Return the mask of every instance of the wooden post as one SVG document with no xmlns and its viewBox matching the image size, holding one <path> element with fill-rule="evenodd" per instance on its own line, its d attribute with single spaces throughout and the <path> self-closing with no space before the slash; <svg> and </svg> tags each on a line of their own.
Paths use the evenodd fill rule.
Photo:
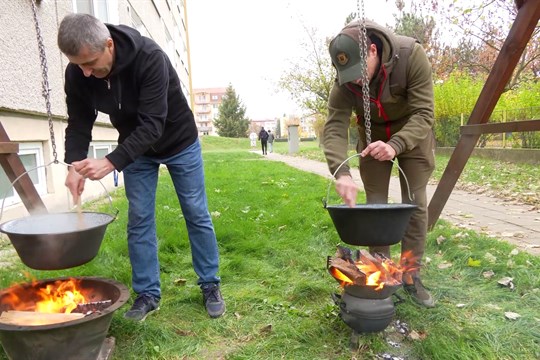
<svg viewBox="0 0 540 360">
<path fill-rule="evenodd" d="M 25 174 L 26 170 L 19 157 L 18 154 L 19 147 L 17 143 L 11 142 L 1 122 L 0 123 L 0 164 L 4 170 L 10 182 L 14 182 L 19 176 L 21 176 L 13 185 L 13 186 L 21 198 L 23 203 L 30 214 L 40 214 L 47 213 L 47 210 L 32 182 L 31 177 L 27 174 Z"/>
<path fill-rule="evenodd" d="M 519 9 L 517 16 L 490 73 L 468 121 L 468 125 L 481 124 L 487 123 L 492 112 L 512 74 L 540 18 L 540 2 L 527 0 L 516 1 L 516 5 Z M 428 225 L 431 229 L 438 219 L 455 185 L 478 141 L 480 134 L 462 134 L 428 206 Z"/>
</svg>

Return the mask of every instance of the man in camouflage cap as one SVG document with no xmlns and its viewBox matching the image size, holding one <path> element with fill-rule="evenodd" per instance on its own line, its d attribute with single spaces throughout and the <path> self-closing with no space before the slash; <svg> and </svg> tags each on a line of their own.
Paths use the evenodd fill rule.
<svg viewBox="0 0 540 360">
<path fill-rule="evenodd" d="M 358 187 L 351 177 L 348 165 L 340 166 L 347 158 L 350 121 L 353 110 L 356 116 L 359 133 L 359 139 L 356 150 L 360 155 L 360 173 L 368 203 L 387 203 L 390 178 L 393 164 L 390 160 L 396 159 L 407 178 L 408 184 L 400 173 L 402 201 L 408 203 L 412 202 L 419 207 L 413 214 L 401 243 L 401 262 L 404 288 L 416 303 L 426 307 L 435 307 L 435 301 L 420 280 L 421 261 L 424 254 L 428 220 L 426 187 L 434 167 L 434 138 L 432 128 L 434 120 L 434 107 L 431 65 L 421 45 L 411 38 L 396 35 L 388 29 L 369 21 L 355 20 L 347 25 L 331 42 L 329 49 L 333 65 L 337 71 L 337 77 L 331 90 L 328 105 L 328 118 L 325 124 L 322 142 L 326 159 L 331 173 L 335 174 L 337 191 L 347 205 L 353 207 L 356 203 Z M 362 86 L 363 69 L 367 69 L 369 85 L 370 129 L 371 143 L 367 143 Z M 366 55 L 361 50 L 360 43 L 364 25 L 367 32 Z M 390 248 L 371 246 L 369 250 L 390 256 Z M 413 200 L 409 199 L 409 187 Z"/>
</svg>

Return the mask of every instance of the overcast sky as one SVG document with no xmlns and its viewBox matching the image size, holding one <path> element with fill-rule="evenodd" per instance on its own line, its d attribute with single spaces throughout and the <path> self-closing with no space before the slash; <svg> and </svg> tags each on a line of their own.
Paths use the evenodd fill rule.
<svg viewBox="0 0 540 360">
<path fill-rule="evenodd" d="M 192 69 L 193 88 L 227 87 L 231 83 L 247 110 L 247 116 L 254 120 L 272 119 L 287 114 L 301 114 L 285 93 L 279 93 L 276 84 L 284 72 L 289 69 L 291 60 L 297 61 L 300 49 L 298 45 L 308 37 L 304 28 L 317 28 L 318 35 L 322 38 L 336 35 L 344 25 L 346 17 L 357 9 L 357 0 L 276 0 L 268 1 L 246 0 L 187 0 L 188 27 L 189 31 Z M 364 0 L 366 17 L 383 24 L 393 24 L 393 15 L 395 11 L 394 0 Z"/>
</svg>

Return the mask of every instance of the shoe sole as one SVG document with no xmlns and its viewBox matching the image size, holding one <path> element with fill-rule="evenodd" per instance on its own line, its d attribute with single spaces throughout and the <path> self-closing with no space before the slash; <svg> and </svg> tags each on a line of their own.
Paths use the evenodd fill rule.
<svg viewBox="0 0 540 360">
<path fill-rule="evenodd" d="M 210 318 L 216 319 L 214 318 L 218 318 L 225 314 L 226 310 L 224 310 L 221 314 L 213 315 L 209 313 L 207 314 L 211 317 Z"/>
<path fill-rule="evenodd" d="M 132 321 L 137 322 L 144 322 L 147 317 L 160 309 L 159 307 L 146 313 L 144 317 L 140 319 L 139 320 L 127 317 L 124 314 L 124 318 L 125 318 Z"/>
</svg>

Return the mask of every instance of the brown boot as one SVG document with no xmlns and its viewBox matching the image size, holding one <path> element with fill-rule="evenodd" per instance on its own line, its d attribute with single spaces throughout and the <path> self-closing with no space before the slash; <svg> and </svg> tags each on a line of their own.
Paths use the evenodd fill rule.
<svg viewBox="0 0 540 360">
<path fill-rule="evenodd" d="M 403 273 L 403 286 L 405 291 L 412 299 L 416 303 L 427 308 L 431 308 L 435 307 L 435 302 L 432 296 L 428 290 L 424 286 L 419 276 L 415 274 Z"/>
</svg>

